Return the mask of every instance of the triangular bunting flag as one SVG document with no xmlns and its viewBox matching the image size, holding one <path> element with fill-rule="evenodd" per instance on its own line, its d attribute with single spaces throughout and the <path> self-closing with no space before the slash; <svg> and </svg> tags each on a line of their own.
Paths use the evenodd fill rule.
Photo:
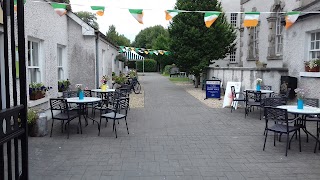
<svg viewBox="0 0 320 180">
<path fill-rule="evenodd" d="M 129 11 L 136 20 L 141 24 L 143 24 L 143 10 L 141 9 L 129 9 Z"/>
<path fill-rule="evenodd" d="M 246 27 L 255 27 L 257 26 L 259 22 L 259 18 L 260 14 L 259 12 L 246 12 L 245 15 L 243 26 Z"/>
<path fill-rule="evenodd" d="M 178 15 L 179 11 L 177 10 L 166 10 L 165 12 L 166 16 L 166 20 L 171 20 L 174 16 Z"/>
<path fill-rule="evenodd" d="M 104 14 L 105 7 L 103 6 L 91 6 L 91 9 L 94 11 L 96 11 L 96 14 L 99 16 L 103 16 Z"/>
<path fill-rule="evenodd" d="M 147 50 L 144 51 L 145 54 L 149 54 L 149 51 Z"/>
<path fill-rule="evenodd" d="M 165 51 L 165 55 L 170 55 L 170 52 L 169 51 Z"/>
<path fill-rule="evenodd" d="M 300 12 L 288 12 L 286 15 L 285 20 L 286 18 L 286 29 L 289 29 L 297 20 L 299 18 Z"/>
<path fill-rule="evenodd" d="M 220 12 L 206 12 L 204 16 L 204 20 L 207 28 L 210 28 L 211 26 L 216 20 L 218 18 L 220 14 Z"/>
<path fill-rule="evenodd" d="M 14 0 L 14 11 L 17 11 L 17 0 Z M 24 0 L 24 3 L 26 3 L 26 0 Z"/>
<path fill-rule="evenodd" d="M 160 53 L 158 54 L 164 55 L 164 52 L 161 50 L 157 51 Z"/>
<path fill-rule="evenodd" d="M 65 4 L 53 3 L 52 1 L 51 5 L 54 9 L 57 14 L 61 16 L 65 15 L 67 12 L 66 7 L 67 9 L 67 5 Z"/>
<path fill-rule="evenodd" d="M 150 55 L 153 55 L 154 53 L 154 51 L 153 50 L 149 50 Z"/>
<path fill-rule="evenodd" d="M 158 55 L 158 51 L 156 50 L 155 50 L 152 52 L 156 55 Z"/>
</svg>

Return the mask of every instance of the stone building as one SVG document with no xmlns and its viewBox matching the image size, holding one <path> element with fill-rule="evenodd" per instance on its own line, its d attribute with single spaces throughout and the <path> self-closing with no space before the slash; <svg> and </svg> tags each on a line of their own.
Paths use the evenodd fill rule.
<svg viewBox="0 0 320 180">
<path fill-rule="evenodd" d="M 320 13 L 302 13 L 297 21 L 292 27 L 287 30 L 285 28 L 285 16 L 284 12 L 298 11 L 305 12 L 320 12 L 320 0 L 270 0 L 266 1 L 250 0 L 240 0 L 240 12 L 249 12 L 254 11 L 261 12 L 258 26 L 253 28 L 245 28 L 242 26 L 244 15 L 241 13 L 239 22 L 240 26 L 239 31 L 240 40 L 238 41 L 239 51 L 239 58 L 237 63 L 237 67 L 210 67 L 208 70 L 208 77 L 219 77 L 225 84 L 229 81 L 242 81 L 242 88 L 254 88 L 256 78 L 262 78 L 265 85 L 272 85 L 274 91 L 279 92 L 281 76 L 291 76 L 298 79 L 298 87 L 307 88 L 316 93 L 310 94 L 310 97 L 316 97 L 320 99 L 319 90 L 316 86 L 320 81 L 316 77 L 320 77 L 319 73 L 309 73 L 304 72 L 304 61 L 308 61 L 315 58 L 320 58 Z M 257 64 L 266 66 L 263 69 Z M 233 4 L 235 9 L 239 5 Z M 226 8 L 233 9 L 225 5 Z"/>
<path fill-rule="evenodd" d="M 27 68 L 27 75 L 28 85 L 33 82 L 40 82 L 47 86 L 54 88 L 47 92 L 46 97 L 38 100 L 28 100 L 28 106 L 46 110 L 49 108 L 49 98 L 54 98 L 60 96 L 58 92 L 58 80 L 64 80 L 69 79 L 72 85 L 71 88 L 74 89 L 74 84 L 82 84 L 90 89 L 96 88 L 100 86 L 100 79 L 103 75 L 107 75 L 111 77 L 113 71 L 117 72 L 122 71 L 123 63 L 116 62 L 115 57 L 118 53 L 118 47 L 109 41 L 101 32 L 97 31 L 87 24 L 74 14 L 70 12 L 63 16 L 59 16 L 54 10 L 50 4 L 42 0 L 40 2 L 27 0 L 25 4 L 25 27 Z M 0 62 L 4 63 L 3 48 L 4 43 L 3 34 L 3 23 L 2 18 L 3 14 L 1 9 L 0 14 Z M 117 64 L 121 64 L 119 69 L 114 68 L 120 66 Z M 3 99 L 6 95 L 2 94 Z"/>
</svg>

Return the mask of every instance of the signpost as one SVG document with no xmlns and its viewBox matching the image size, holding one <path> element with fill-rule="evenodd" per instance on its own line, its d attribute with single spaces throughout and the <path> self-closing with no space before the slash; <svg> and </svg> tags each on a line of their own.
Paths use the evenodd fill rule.
<svg viewBox="0 0 320 180">
<path fill-rule="evenodd" d="M 241 82 L 227 82 L 227 83 L 224 99 L 223 108 L 226 107 L 228 107 L 233 106 L 235 110 L 236 108 L 237 110 L 238 102 L 238 101 L 233 102 L 233 98 L 235 97 L 232 96 L 231 89 L 232 85 L 235 89 L 235 92 L 238 93 L 240 92 L 241 86 Z M 239 98 L 239 94 L 237 94 L 237 98 Z"/>
<path fill-rule="evenodd" d="M 221 81 L 219 80 L 206 80 L 206 98 L 204 99 L 212 98 L 216 98 L 220 99 L 221 97 L 220 92 L 221 94 Z"/>
</svg>

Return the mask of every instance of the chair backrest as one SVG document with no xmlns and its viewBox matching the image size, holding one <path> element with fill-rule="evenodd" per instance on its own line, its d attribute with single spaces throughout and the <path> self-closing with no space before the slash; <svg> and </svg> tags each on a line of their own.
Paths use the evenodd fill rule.
<svg viewBox="0 0 320 180">
<path fill-rule="evenodd" d="M 276 107 L 265 106 L 264 109 L 264 114 L 266 123 L 266 127 L 268 127 L 268 122 L 271 121 L 277 122 L 280 123 L 285 123 L 287 126 L 287 131 L 288 129 L 288 117 L 287 110 L 285 109 L 276 108 Z"/>
<path fill-rule="evenodd" d="M 265 90 L 272 90 L 272 86 L 268 85 L 264 85 L 260 87 L 262 88 L 260 89 Z"/>
<path fill-rule="evenodd" d="M 305 98 L 304 100 L 304 104 L 308 106 L 317 107 L 319 107 L 319 99 L 311 98 Z"/>
<path fill-rule="evenodd" d="M 50 98 L 50 107 L 51 111 L 56 110 L 62 111 L 64 110 L 68 110 L 67 100 L 62 98 Z"/>
<path fill-rule="evenodd" d="M 67 98 L 76 97 L 78 96 L 78 92 L 76 91 L 64 91 L 63 94 L 63 98 Z"/>
<path fill-rule="evenodd" d="M 246 102 L 251 101 L 249 100 L 256 102 L 261 102 L 262 98 L 262 96 L 261 91 L 259 91 L 247 90 L 246 93 Z"/>
<path fill-rule="evenodd" d="M 271 98 L 266 98 L 264 103 L 264 107 L 265 106 L 275 107 L 283 105 L 283 101 L 281 97 L 269 97 Z"/>
<path fill-rule="evenodd" d="M 87 97 L 92 97 L 92 93 L 91 90 L 84 90 L 84 96 Z"/>
</svg>

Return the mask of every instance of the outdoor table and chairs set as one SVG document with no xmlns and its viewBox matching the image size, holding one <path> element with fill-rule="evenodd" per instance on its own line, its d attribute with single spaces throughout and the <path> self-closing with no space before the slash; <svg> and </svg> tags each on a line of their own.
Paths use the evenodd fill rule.
<svg viewBox="0 0 320 180">
<path fill-rule="evenodd" d="M 91 120 L 93 125 L 96 125 L 98 130 L 98 136 L 100 136 L 100 132 L 101 128 L 102 120 L 105 120 L 105 127 L 107 127 L 108 120 L 113 120 L 113 129 L 117 139 L 117 133 L 116 120 L 119 125 L 119 120 L 124 120 L 126 124 L 127 132 L 129 135 L 129 131 L 127 121 L 127 116 L 129 108 L 130 94 L 128 88 L 122 88 L 118 89 L 110 89 L 104 90 L 98 89 L 88 90 L 84 90 L 84 97 L 79 99 L 77 91 L 67 91 L 63 92 L 63 97 L 59 98 L 50 98 L 50 107 L 52 116 L 52 120 L 50 136 L 51 138 L 54 124 L 55 120 L 61 121 L 61 132 L 66 131 L 67 133 L 67 138 L 69 138 L 69 127 L 71 120 L 78 119 L 77 129 L 77 133 L 82 133 L 82 121 L 81 117 L 83 117 L 85 121 L 85 126 L 89 126 L 88 120 Z M 99 111 L 99 120 L 95 119 L 96 111 Z M 91 113 L 89 113 L 89 109 L 91 109 Z"/>
<path fill-rule="evenodd" d="M 265 150 L 266 141 L 268 136 L 268 132 L 274 132 L 274 145 L 275 147 L 277 137 L 281 142 L 281 136 L 285 134 L 286 136 L 286 150 L 285 154 L 287 157 L 287 153 L 293 139 L 298 139 L 299 143 L 299 149 L 301 153 L 301 139 L 300 141 L 301 133 L 300 135 L 301 129 L 306 135 L 307 142 L 309 142 L 309 136 L 316 140 L 314 151 L 315 153 L 318 147 L 320 151 L 320 138 L 319 140 L 320 129 L 319 124 L 320 120 L 320 116 L 319 99 L 304 98 L 304 105 L 302 108 L 297 105 L 287 105 L 288 96 L 290 88 L 286 94 L 276 94 L 271 90 L 271 86 L 267 86 L 267 88 L 263 88 L 259 91 L 252 89 L 247 89 L 242 92 L 236 93 L 234 87 L 231 87 L 231 91 L 233 99 L 231 107 L 231 113 L 234 108 L 233 103 L 244 102 L 245 117 L 256 108 L 259 109 L 259 115 L 260 121 L 263 117 L 265 121 L 264 135 L 265 135 L 263 150 Z M 307 123 L 309 124 L 308 128 L 314 127 L 316 134 L 312 134 L 307 128 Z"/>
</svg>

